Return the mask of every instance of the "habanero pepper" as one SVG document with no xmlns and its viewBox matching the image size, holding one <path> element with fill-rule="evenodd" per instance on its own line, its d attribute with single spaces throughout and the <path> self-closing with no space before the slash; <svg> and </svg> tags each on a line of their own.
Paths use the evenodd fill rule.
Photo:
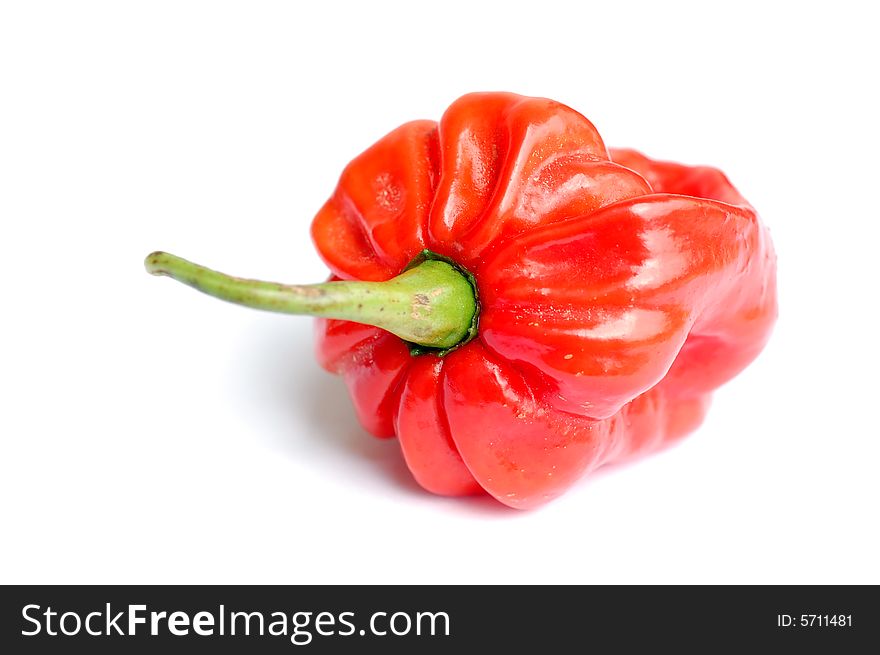
<svg viewBox="0 0 880 655">
<path fill-rule="evenodd" d="M 424 488 L 437 494 L 460 495 L 487 492 L 511 508 L 533 508 L 559 495 L 589 470 L 663 447 L 696 428 L 704 417 L 712 391 L 742 370 L 764 347 L 776 317 L 775 256 L 768 233 L 755 211 L 717 169 L 654 161 L 632 150 L 608 150 L 592 124 L 579 113 L 555 101 L 503 93 L 466 94 L 450 106 L 439 123 L 415 120 L 393 131 L 349 164 L 332 196 L 313 220 L 312 238 L 332 272 L 331 281 L 319 285 L 293 286 L 232 278 L 164 253 L 152 253 L 145 262 L 150 273 L 170 276 L 216 297 L 261 309 L 319 316 L 317 354 L 323 367 L 344 377 L 363 427 L 378 437 L 397 436 L 410 471 Z"/>
</svg>

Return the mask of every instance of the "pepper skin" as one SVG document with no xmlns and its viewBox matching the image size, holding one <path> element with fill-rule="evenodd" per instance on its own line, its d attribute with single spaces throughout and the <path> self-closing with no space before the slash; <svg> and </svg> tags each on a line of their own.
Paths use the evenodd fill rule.
<svg viewBox="0 0 880 655">
<path fill-rule="evenodd" d="M 558 102 L 503 93 L 465 95 L 451 106 L 439 122 L 415 121 L 396 129 L 354 160 L 344 171 L 334 193 L 311 225 L 313 240 L 336 280 L 385 281 L 397 275 L 424 248 L 454 260 L 476 278 L 480 308 L 477 338 L 441 357 L 435 354 L 411 355 L 405 341 L 376 327 L 319 318 L 317 352 L 323 367 L 344 377 L 362 425 L 377 437 L 398 436 L 408 467 L 424 489 L 447 496 L 487 492 L 509 507 L 533 508 L 561 494 L 580 477 L 602 465 L 657 450 L 696 428 L 703 419 L 712 391 L 742 370 L 764 348 L 776 316 L 775 257 L 769 236 L 756 213 L 717 169 L 653 161 L 632 150 L 607 150 L 591 122 Z"/>
</svg>

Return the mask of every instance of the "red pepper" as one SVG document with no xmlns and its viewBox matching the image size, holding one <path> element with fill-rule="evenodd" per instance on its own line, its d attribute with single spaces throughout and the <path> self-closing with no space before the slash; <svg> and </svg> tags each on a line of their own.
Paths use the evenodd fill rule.
<svg viewBox="0 0 880 655">
<path fill-rule="evenodd" d="M 223 276 L 158 253 L 147 263 L 152 272 L 167 274 L 215 295 L 265 309 L 330 316 L 318 322 L 318 357 L 323 367 L 344 376 L 362 425 L 378 437 L 398 436 L 409 469 L 424 488 L 445 496 L 487 492 L 509 507 L 532 508 L 560 494 L 587 471 L 668 445 L 701 424 L 712 391 L 742 370 L 764 348 L 776 316 L 775 259 L 770 238 L 755 212 L 718 169 L 652 161 L 633 150 L 607 150 L 591 122 L 573 110 L 550 100 L 501 93 L 470 94 L 453 103 L 439 123 L 419 121 L 402 125 L 354 160 L 344 171 L 336 191 L 314 219 L 312 237 L 336 280 L 380 282 L 374 286 L 338 281 L 310 287 L 269 286 L 276 294 L 355 293 L 344 311 L 323 298 L 321 307 L 281 307 L 276 297 L 254 300 Z M 444 339 L 415 333 L 448 311 L 431 306 L 434 296 L 445 299 L 451 282 L 421 278 L 418 255 L 426 249 L 432 267 L 474 286 L 469 304 L 456 295 L 451 302 L 461 312 L 442 330 Z M 397 305 L 387 304 L 383 288 L 410 284 Z M 413 323 L 404 329 L 382 317 L 393 306 L 400 321 Z M 381 300 L 368 317 L 357 314 L 377 294 Z"/>
</svg>

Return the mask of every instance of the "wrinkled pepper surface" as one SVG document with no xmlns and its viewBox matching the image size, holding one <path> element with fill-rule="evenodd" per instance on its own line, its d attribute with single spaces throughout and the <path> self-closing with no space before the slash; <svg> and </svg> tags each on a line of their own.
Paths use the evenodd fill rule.
<svg viewBox="0 0 880 655">
<path fill-rule="evenodd" d="M 186 275 L 154 257 L 151 272 L 173 276 L 208 293 L 261 308 L 332 317 L 319 319 L 317 353 L 323 367 L 344 377 L 361 424 L 376 437 L 397 436 L 409 469 L 424 489 L 447 496 L 487 492 L 509 507 L 533 508 L 557 496 L 592 469 L 661 448 L 698 427 L 714 390 L 739 372 L 764 348 L 776 316 L 775 257 L 769 235 L 756 213 L 719 170 L 651 160 L 633 150 L 608 150 L 593 125 L 579 113 L 555 101 L 503 93 L 480 93 L 459 98 L 439 121 L 412 121 L 391 132 L 347 166 L 334 193 L 314 219 L 311 236 L 333 274 L 330 282 L 312 289 L 346 289 L 344 280 L 387 283 L 426 258 L 439 267 L 450 261 L 453 273 L 473 286 L 473 304 L 453 321 L 461 326 L 452 340 L 418 342 L 419 326 L 431 322 L 431 300 L 449 286 L 431 279 L 400 304 L 418 329 L 404 332 L 359 315 L 350 301 L 347 311 L 284 309 L 269 301 L 251 302 Z M 386 287 L 355 284 L 360 304 Z M 380 301 L 375 317 L 391 308 Z"/>
</svg>

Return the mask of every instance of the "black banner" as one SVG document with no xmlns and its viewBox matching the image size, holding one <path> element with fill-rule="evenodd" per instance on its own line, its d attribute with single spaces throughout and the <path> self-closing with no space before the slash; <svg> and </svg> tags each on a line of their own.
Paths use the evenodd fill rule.
<svg viewBox="0 0 880 655">
<path fill-rule="evenodd" d="M 667 652 L 710 652 L 732 648 L 843 652 L 878 642 L 880 609 L 875 587 L 806 586 L 766 587 L 737 586 L 607 587 L 510 586 L 506 587 L 410 586 L 211 586 L 189 587 L 145 586 L 27 586 L 2 588 L 2 653 L 45 653 L 64 652 L 115 653 L 139 650 L 167 653 L 211 652 L 226 647 L 237 652 L 336 653 L 380 649 L 384 652 L 449 652 L 454 648 L 491 644 L 493 653 L 500 650 L 546 652 L 549 647 L 589 651 L 600 646 L 626 652 L 647 646 Z"/>
</svg>

